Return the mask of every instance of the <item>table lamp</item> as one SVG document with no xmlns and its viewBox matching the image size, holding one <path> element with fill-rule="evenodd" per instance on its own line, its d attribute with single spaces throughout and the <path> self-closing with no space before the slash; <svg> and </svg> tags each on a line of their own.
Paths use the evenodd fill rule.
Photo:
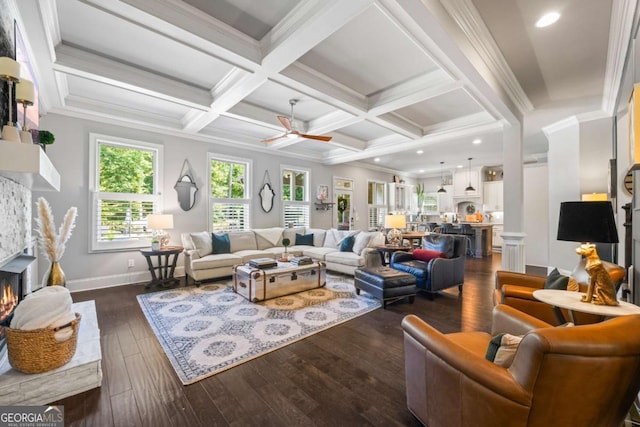
<svg viewBox="0 0 640 427">
<path fill-rule="evenodd" d="M 167 246 L 170 240 L 170 237 L 168 233 L 164 233 L 164 230 L 173 229 L 173 214 L 151 214 L 147 216 L 147 227 L 153 230 L 152 236 L 160 240 L 161 247 Z"/>
<path fill-rule="evenodd" d="M 402 239 L 402 232 L 398 229 L 406 229 L 406 215 L 385 215 L 385 228 L 391 229 L 387 235 L 387 239 L 390 245 L 399 246 Z"/>
<path fill-rule="evenodd" d="M 9 57 L 0 57 L 0 80 L 6 81 L 8 86 L 8 110 L 9 114 L 8 121 L 2 128 L 2 139 L 15 142 L 20 142 L 20 137 L 19 132 L 13 121 L 13 92 L 14 84 L 20 81 L 20 64 L 16 61 Z"/>
<path fill-rule="evenodd" d="M 26 79 L 21 79 L 16 88 L 16 102 L 23 105 L 23 124 L 22 129 L 20 132 L 20 138 L 23 143 L 33 143 L 32 135 L 28 130 L 26 125 L 27 117 L 27 107 L 34 104 L 35 95 L 34 86 L 32 82 Z"/>
<path fill-rule="evenodd" d="M 563 241 L 582 242 L 581 246 L 575 251 L 586 258 L 585 269 L 591 278 L 591 282 L 596 281 L 595 286 L 590 286 L 584 302 L 608 305 L 618 305 L 614 289 L 603 289 L 611 284 L 611 277 L 602 265 L 597 253 L 594 243 L 618 243 L 618 235 L 612 206 L 610 201 L 578 201 L 574 202 L 561 202 L 557 239 Z M 609 284 L 605 283 L 608 279 Z M 606 276 L 602 275 L 603 271 Z"/>
</svg>

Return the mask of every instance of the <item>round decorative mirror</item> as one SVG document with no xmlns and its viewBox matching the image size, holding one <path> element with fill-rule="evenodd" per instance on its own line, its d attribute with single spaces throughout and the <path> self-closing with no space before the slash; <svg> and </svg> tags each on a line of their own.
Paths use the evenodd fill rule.
<svg viewBox="0 0 640 427">
<path fill-rule="evenodd" d="M 625 176 L 624 179 L 623 183 L 623 187 L 628 194 L 628 195 L 632 196 L 633 194 L 633 171 L 629 170 Z"/>
</svg>

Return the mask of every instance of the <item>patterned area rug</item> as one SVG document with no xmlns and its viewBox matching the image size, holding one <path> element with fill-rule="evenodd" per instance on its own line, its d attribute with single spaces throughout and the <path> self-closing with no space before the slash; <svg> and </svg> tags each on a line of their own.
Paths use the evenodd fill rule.
<svg viewBox="0 0 640 427">
<path fill-rule="evenodd" d="M 366 293 L 356 296 L 352 278 L 327 275 L 327 283 L 325 287 L 277 298 L 259 303 L 252 303 L 232 291 L 231 283 L 219 283 L 138 295 L 139 304 L 168 358 L 183 384 L 188 385 L 203 379 L 371 311 L 381 306 L 380 302 Z"/>
</svg>

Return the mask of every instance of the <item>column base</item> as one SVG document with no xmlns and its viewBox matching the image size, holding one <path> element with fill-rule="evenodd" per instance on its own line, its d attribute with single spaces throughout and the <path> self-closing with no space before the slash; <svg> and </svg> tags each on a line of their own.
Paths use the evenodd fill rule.
<svg viewBox="0 0 640 427">
<path fill-rule="evenodd" d="M 503 242 L 502 249 L 502 270 L 525 273 L 525 247 L 524 240 L 527 234 L 520 232 L 503 232 L 502 235 Z"/>
</svg>

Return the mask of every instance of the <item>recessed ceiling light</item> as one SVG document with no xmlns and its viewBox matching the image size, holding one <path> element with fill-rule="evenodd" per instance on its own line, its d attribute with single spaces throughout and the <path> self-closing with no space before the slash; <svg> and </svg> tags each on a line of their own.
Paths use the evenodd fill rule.
<svg viewBox="0 0 640 427">
<path fill-rule="evenodd" d="M 374 162 L 379 162 L 380 160 L 379 156 L 378 158 L 377 156 L 375 159 L 374 157 Z"/>
<path fill-rule="evenodd" d="M 539 28 L 541 28 L 549 26 L 555 23 L 560 18 L 560 14 L 557 12 L 550 12 L 545 14 L 536 22 L 535 26 Z"/>
<path fill-rule="evenodd" d="M 474 143 L 475 145 L 483 143 L 482 142 L 482 140 L 478 138 L 477 138 L 472 141 L 473 145 Z"/>
<path fill-rule="evenodd" d="M 424 173 L 424 169 L 420 169 L 419 172 L 420 173 Z"/>
<path fill-rule="evenodd" d="M 425 152 L 422 150 L 417 150 L 416 153 L 418 154 L 422 154 Z"/>
<path fill-rule="evenodd" d="M 462 165 L 457 165 L 457 168 L 461 168 L 464 166 Z"/>
</svg>

